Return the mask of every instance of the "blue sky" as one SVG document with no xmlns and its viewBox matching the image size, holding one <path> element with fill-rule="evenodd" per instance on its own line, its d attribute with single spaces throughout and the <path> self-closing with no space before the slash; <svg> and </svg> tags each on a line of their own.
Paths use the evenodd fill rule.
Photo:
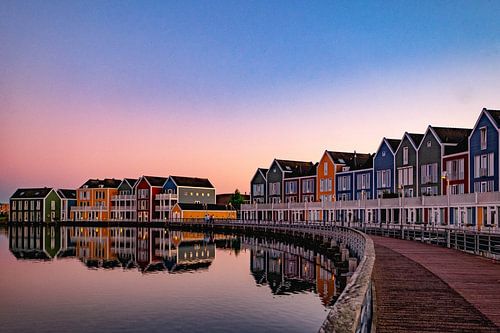
<svg viewBox="0 0 500 333">
<path fill-rule="evenodd" d="M 134 176 L 138 173 L 191 173 L 211 176 L 225 192 L 237 187 L 247 190 L 248 182 L 256 167 L 267 166 L 274 157 L 317 160 L 324 149 L 374 151 L 383 136 L 399 137 L 407 130 L 423 132 L 428 124 L 471 127 L 482 107 L 499 108 L 497 77 L 500 73 L 500 1 L 327 1 L 323 2 L 269 1 L 5 1 L 0 2 L 0 111 L 8 130 L 0 134 L 0 147 L 10 164 L 0 178 L 0 200 L 5 200 L 15 187 L 32 185 L 77 186 L 87 178 L 109 176 Z M 155 142 L 153 149 L 160 150 L 166 155 L 160 160 L 145 155 L 128 169 L 109 166 L 109 156 L 129 156 L 129 140 L 144 146 Z M 71 149 L 92 155 L 96 162 L 83 171 L 76 158 L 60 159 L 66 148 L 59 143 L 72 136 Z M 55 147 L 51 157 L 43 157 L 39 172 L 28 178 L 24 168 L 47 143 Z M 131 132 L 125 143 L 103 148 L 97 139 Z M 30 134 L 40 140 L 20 142 L 17 135 L 27 123 L 33 128 Z M 192 139 L 185 145 L 171 139 L 212 131 L 204 141 Z M 410 123 L 390 120 L 402 112 L 420 115 Z M 219 158 L 212 171 L 204 166 L 207 149 Z M 352 124 L 361 119 L 372 125 L 361 133 L 352 132 Z M 57 177 L 48 170 L 54 161 L 61 161 L 64 177 Z M 241 172 L 229 177 L 223 170 L 229 166 Z M 259 125 L 278 122 L 280 126 Z M 240 166 L 230 163 L 238 158 Z M 102 151 L 108 159 L 93 151 Z"/>
</svg>

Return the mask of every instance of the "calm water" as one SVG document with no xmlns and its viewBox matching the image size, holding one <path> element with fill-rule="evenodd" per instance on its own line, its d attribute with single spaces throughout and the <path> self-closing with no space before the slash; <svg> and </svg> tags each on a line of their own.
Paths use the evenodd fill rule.
<svg viewBox="0 0 500 333">
<path fill-rule="evenodd" d="M 314 249 L 306 249 L 288 242 L 247 236 L 194 233 L 148 228 L 96 228 L 31 226 L 2 228 L 0 234 L 0 332 L 234 332 L 316 332 L 345 284 L 345 280 L 331 262 Z"/>
</svg>

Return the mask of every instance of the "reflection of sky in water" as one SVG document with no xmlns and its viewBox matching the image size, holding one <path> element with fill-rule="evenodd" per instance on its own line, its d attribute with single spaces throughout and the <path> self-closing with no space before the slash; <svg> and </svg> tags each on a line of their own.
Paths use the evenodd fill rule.
<svg viewBox="0 0 500 333">
<path fill-rule="evenodd" d="M 1 332 L 37 331 L 42 332 L 67 331 L 79 332 L 90 331 L 170 331 L 203 332 L 210 331 L 225 332 L 281 331 L 294 332 L 317 331 L 329 311 L 322 303 L 335 292 L 334 281 L 330 273 L 322 269 L 312 261 L 280 250 L 272 243 L 256 246 L 251 239 L 241 243 L 241 250 L 235 249 L 240 243 L 206 235 L 166 232 L 162 229 L 134 228 L 128 233 L 115 229 L 76 228 L 75 229 L 31 230 L 29 238 L 11 231 L 11 251 L 9 251 L 9 239 L 5 233 L 0 233 L 0 286 L 2 297 L 0 304 Z M 53 260 L 20 260 L 15 257 L 22 258 L 57 258 Z M 116 267 L 108 270 L 102 267 Z"/>
</svg>

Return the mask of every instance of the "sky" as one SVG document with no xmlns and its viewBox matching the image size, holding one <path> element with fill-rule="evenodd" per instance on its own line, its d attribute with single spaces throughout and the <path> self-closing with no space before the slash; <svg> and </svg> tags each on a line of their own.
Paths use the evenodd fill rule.
<svg viewBox="0 0 500 333">
<path fill-rule="evenodd" d="M 401 138 L 405 131 L 423 133 L 428 125 L 472 128 L 483 107 L 500 110 L 500 1 L 97 1 L 20 1 L 2 0 L 0 7 L 0 201 L 6 201 L 16 188 L 46 186 L 62 188 L 77 188 L 90 178 L 184 175 L 210 178 L 220 193 L 249 190 L 249 183 L 257 167 L 268 167 L 274 158 L 318 161 L 325 149 L 375 153 L 383 137 Z"/>
</svg>

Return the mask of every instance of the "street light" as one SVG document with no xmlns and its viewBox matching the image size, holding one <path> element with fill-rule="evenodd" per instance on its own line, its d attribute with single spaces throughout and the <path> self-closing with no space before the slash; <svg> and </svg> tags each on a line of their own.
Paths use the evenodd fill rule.
<svg viewBox="0 0 500 333">
<path fill-rule="evenodd" d="M 446 189 L 447 201 L 447 205 L 448 223 L 446 224 L 450 225 L 451 221 L 450 210 L 450 193 L 449 189 L 450 181 L 447 171 L 443 171 L 441 178 L 443 181 L 446 180 Z"/>
</svg>

